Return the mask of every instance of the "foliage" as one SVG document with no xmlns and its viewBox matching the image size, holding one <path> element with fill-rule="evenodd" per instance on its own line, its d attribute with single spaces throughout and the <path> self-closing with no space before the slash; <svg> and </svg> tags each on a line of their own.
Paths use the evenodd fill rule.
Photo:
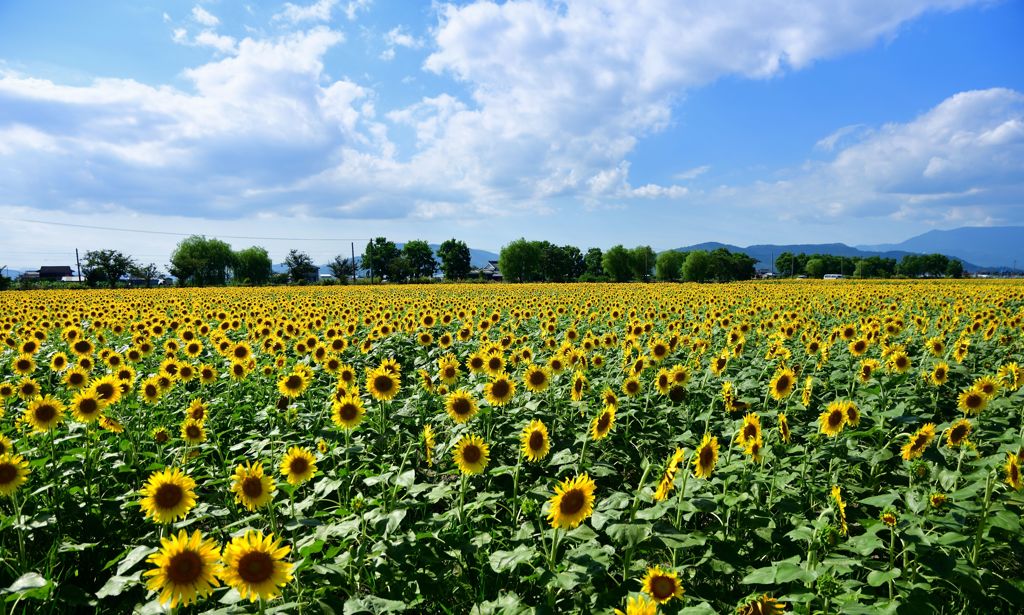
<svg viewBox="0 0 1024 615">
<path fill-rule="evenodd" d="M 453 280 L 465 280 L 469 275 L 471 267 L 471 254 L 470 250 L 465 242 L 454 238 L 444 241 L 439 247 L 438 252 L 438 256 L 441 260 L 441 269 L 446 279 Z"/>
<path fill-rule="evenodd" d="M 534 242 L 521 238 L 511 242 L 502 248 L 499 255 L 499 268 L 505 281 L 514 282 L 525 282 L 542 280 L 541 260 L 543 253 L 542 243 Z"/>
<path fill-rule="evenodd" d="M 685 254 L 674 250 L 669 250 L 659 254 L 655 263 L 656 278 L 660 281 L 675 281 L 679 280 L 682 274 L 682 266 L 685 259 Z"/>
<path fill-rule="evenodd" d="M 402 255 L 395 243 L 382 236 L 369 241 L 362 257 L 362 268 L 368 273 L 371 278 L 387 278 L 393 281 L 400 281 L 405 278 L 405 265 L 402 261 Z"/>
<path fill-rule="evenodd" d="M 120 278 L 131 272 L 135 266 L 135 262 L 128 256 L 117 250 L 107 249 L 101 250 L 86 251 L 82 260 L 82 266 L 84 277 L 91 286 L 105 281 L 111 289 L 115 287 Z"/>
<path fill-rule="evenodd" d="M 228 269 L 235 265 L 235 255 L 229 244 L 217 239 L 208 239 L 201 236 L 193 235 L 181 241 L 171 255 L 169 272 L 178 279 L 179 283 L 198 286 L 221 285 L 225 283 Z"/>
<path fill-rule="evenodd" d="M 602 266 L 605 274 L 615 282 L 625 282 L 631 280 L 633 275 L 631 252 L 620 244 L 614 246 L 605 252 L 602 257 Z"/>
<path fill-rule="evenodd" d="M 236 280 L 255 285 L 262 285 L 268 282 L 273 271 L 273 263 L 265 248 L 254 246 L 239 251 L 235 253 L 232 267 L 233 275 Z"/>
<path fill-rule="evenodd" d="M 301 282 L 318 281 L 319 267 L 315 265 L 311 257 L 304 252 L 293 249 L 289 253 L 285 260 L 285 264 L 287 268 L 290 281 L 295 282 Z"/>
<path fill-rule="evenodd" d="M 402 250 L 402 254 L 411 273 L 412 277 L 419 278 L 432 278 L 437 270 L 438 265 L 435 259 L 433 251 L 426 241 L 418 240 L 413 240 L 404 244 Z"/>
<path fill-rule="evenodd" d="M 337 281 L 342 284 L 346 284 L 350 278 L 354 276 L 356 272 L 356 266 L 353 260 L 344 258 L 342 255 L 336 255 L 334 259 L 327 264 L 328 269 Z"/>
<path fill-rule="evenodd" d="M 837 284 L 808 280 L 707 285 L 590 285 L 574 284 L 305 287 L 4 292 L 0 301 L 0 599 L 8 612 L 243 612 L 610 613 L 675 578 L 683 592 L 666 594 L 660 613 L 769 613 L 775 598 L 796 613 L 1016 613 L 1024 600 L 1020 570 L 1024 494 L 1018 458 L 1024 445 L 1024 288 L 1019 281 L 904 280 Z M 197 531 L 212 544 L 209 557 L 224 559 L 251 529 L 281 540 L 282 595 L 249 604 L 235 588 L 215 586 L 193 606 L 166 606 L 148 585 L 165 539 Z M 194 482 L 195 504 L 163 526 L 145 515 L 141 490 L 152 476 L 174 468 Z M 487 445 L 487 464 L 462 475 L 455 454 L 468 435 Z M 257 504 L 236 477 L 258 465 L 272 492 Z M 545 424 L 545 454 L 534 462 L 522 450 L 535 420 Z M 103 392 L 99 418 L 71 411 L 76 399 Z M 44 404 L 67 406 L 50 431 L 38 426 Z M 474 402 L 474 412 L 463 420 L 449 402 L 457 390 Z M 567 498 L 566 484 L 593 485 L 591 510 L 584 489 Z M 12 474 L 11 450 L 24 461 L 23 485 Z M 713 254 L 704 253 L 708 280 L 716 278 Z M 541 365 L 545 388 L 526 386 Z M 281 464 L 301 457 L 309 474 Z M 341 426 L 343 415 L 362 418 L 350 431 Z M 86 374 L 81 386 L 67 381 L 70 372 Z M 29 380 L 38 391 L 18 394 Z M 570 524 L 567 511 L 585 511 Z"/>
</svg>

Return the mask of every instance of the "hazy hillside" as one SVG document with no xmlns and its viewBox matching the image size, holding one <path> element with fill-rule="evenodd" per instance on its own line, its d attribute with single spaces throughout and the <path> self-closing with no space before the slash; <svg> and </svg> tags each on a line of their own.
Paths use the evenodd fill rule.
<svg viewBox="0 0 1024 615">
<path fill-rule="evenodd" d="M 957 257 L 981 267 L 997 268 L 1001 267 L 1024 266 L 1024 227 L 1016 226 L 1005 227 L 965 227 L 949 230 L 933 230 L 911 238 L 897 244 L 887 244 L 861 247 L 866 250 L 900 250 L 921 253 L 940 253 Z"/>
</svg>

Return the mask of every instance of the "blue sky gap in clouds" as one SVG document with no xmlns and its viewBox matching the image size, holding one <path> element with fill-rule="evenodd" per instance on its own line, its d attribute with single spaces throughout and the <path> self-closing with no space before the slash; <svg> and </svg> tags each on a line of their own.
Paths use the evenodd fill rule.
<svg viewBox="0 0 1024 615">
<path fill-rule="evenodd" d="M 41 0 L 0 3 L 0 219 L 5 230 L 0 264 L 35 266 L 49 258 L 64 261 L 66 250 L 117 247 L 163 264 L 177 238 L 30 224 L 14 220 L 47 219 L 96 226 L 229 235 L 422 238 L 436 243 L 454 235 L 479 248 L 496 250 L 519 235 L 588 247 L 644 243 L 663 249 L 709 240 L 740 244 L 841 241 L 853 244 L 893 242 L 933 228 L 1024 223 L 1024 0 L 713 1 L 534 1 L 437 3 L 330 0 L 284 2 L 99 0 L 91 3 Z M 324 261 L 348 246 L 263 241 L 277 260 L 295 246 Z"/>
</svg>

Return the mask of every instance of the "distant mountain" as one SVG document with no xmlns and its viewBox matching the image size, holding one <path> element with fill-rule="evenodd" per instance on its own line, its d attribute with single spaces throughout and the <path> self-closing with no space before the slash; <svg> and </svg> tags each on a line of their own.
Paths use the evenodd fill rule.
<svg viewBox="0 0 1024 615">
<path fill-rule="evenodd" d="M 919 253 L 940 253 L 959 258 L 985 268 L 1008 268 L 1013 266 L 1024 267 L 1024 226 L 1007 226 L 1005 227 L 965 227 L 949 230 L 932 230 L 899 243 L 868 246 L 860 246 L 866 250 L 898 250 Z"/>
<path fill-rule="evenodd" d="M 738 252 L 746 254 L 758 260 L 754 267 L 761 269 L 774 269 L 774 260 L 785 251 L 795 254 L 827 254 L 837 256 L 865 258 L 875 256 L 883 258 L 892 258 L 898 261 L 904 256 L 915 252 L 900 250 L 865 250 L 840 243 L 820 244 L 790 244 L 786 245 L 762 244 L 743 247 L 715 242 L 707 242 L 676 249 L 675 251 L 686 252 L 696 250 L 705 250 L 709 251 L 724 247 L 731 252 Z M 961 258 L 963 262 L 965 270 L 970 272 L 977 271 L 980 267 Z M 937 250 L 931 250 L 927 253 L 933 253 Z M 957 256 L 948 253 L 947 256 Z"/>
<path fill-rule="evenodd" d="M 0 274 L 4 277 L 11 279 L 16 279 L 24 272 L 20 270 L 16 270 L 8 268 L 4 268 Z"/>
<path fill-rule="evenodd" d="M 498 261 L 499 254 L 488 251 L 470 248 L 471 266 L 476 267 L 482 267 L 487 265 L 488 261 Z M 288 269 L 285 264 L 279 263 L 272 266 L 274 273 L 287 273 Z M 431 249 L 434 251 L 436 259 L 440 265 L 440 260 L 436 254 L 441 244 L 430 244 Z M 325 265 L 320 265 L 320 273 L 324 275 L 331 273 L 329 268 Z M 357 252 L 356 257 L 357 265 L 361 265 L 361 254 Z M 404 245 L 404 243 L 397 243 L 396 245 L 400 250 Z"/>
</svg>

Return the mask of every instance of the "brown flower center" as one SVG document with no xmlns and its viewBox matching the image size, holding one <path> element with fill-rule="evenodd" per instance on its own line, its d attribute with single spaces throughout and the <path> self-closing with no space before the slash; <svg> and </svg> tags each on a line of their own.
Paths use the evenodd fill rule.
<svg viewBox="0 0 1024 615">
<path fill-rule="evenodd" d="M 242 556 L 239 560 L 237 566 L 239 576 L 245 583 L 256 585 L 264 582 L 272 577 L 274 569 L 274 562 L 269 554 L 261 551 L 253 551 Z"/>
<path fill-rule="evenodd" d="M 12 483 L 17 478 L 18 474 L 16 467 L 11 463 L 0 464 L 0 485 L 6 485 Z"/>
<path fill-rule="evenodd" d="M 381 393 L 388 393 L 394 388 L 394 384 L 390 376 L 384 375 L 378 375 L 373 382 L 374 388 Z"/>
<path fill-rule="evenodd" d="M 158 509 L 167 510 L 175 508 L 184 498 L 184 493 L 182 489 L 179 485 L 166 483 L 159 486 L 153 498 Z"/>
<path fill-rule="evenodd" d="M 255 499 L 261 496 L 264 492 L 262 481 L 257 476 L 251 476 L 244 479 L 241 486 L 244 494 L 251 499 Z"/>
<path fill-rule="evenodd" d="M 577 514 L 583 509 L 585 502 L 585 498 L 582 490 L 575 488 L 564 493 L 559 503 L 559 512 L 563 515 L 569 516 Z"/>
<path fill-rule="evenodd" d="M 510 393 L 510 387 L 508 382 L 502 378 L 492 383 L 491 392 L 494 397 L 500 400 L 505 398 Z"/>
<path fill-rule="evenodd" d="M 463 448 L 462 456 L 464 461 L 469 464 L 477 463 L 482 458 L 482 451 L 477 445 L 471 444 Z"/>
<path fill-rule="evenodd" d="M 544 443 L 544 437 L 542 432 L 538 431 L 533 431 L 530 435 L 528 442 L 529 450 L 535 451 L 539 451 L 543 449 Z"/>
<path fill-rule="evenodd" d="M 463 416 L 470 413 L 472 408 L 469 400 L 463 397 L 458 397 L 453 400 L 452 405 L 452 411 L 459 416 Z"/>
<path fill-rule="evenodd" d="M 672 578 L 665 576 L 656 576 L 651 581 L 651 587 L 654 597 L 659 600 L 664 600 L 672 597 L 675 593 L 675 583 Z"/>
</svg>

